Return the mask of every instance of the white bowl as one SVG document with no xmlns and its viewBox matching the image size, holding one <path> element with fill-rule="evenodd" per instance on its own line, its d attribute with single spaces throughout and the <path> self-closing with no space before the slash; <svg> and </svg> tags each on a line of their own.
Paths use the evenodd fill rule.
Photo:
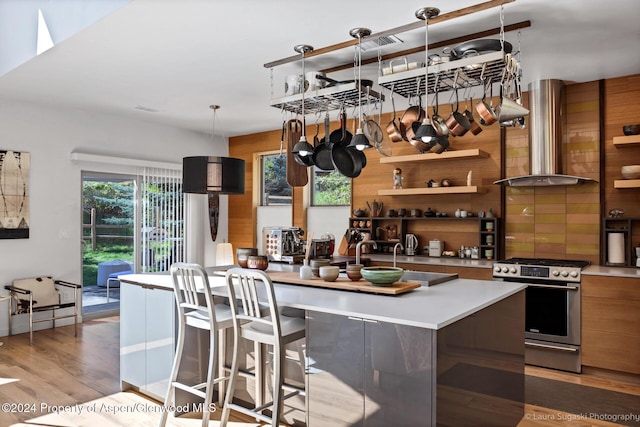
<svg viewBox="0 0 640 427">
<path fill-rule="evenodd" d="M 621 172 L 624 178 L 629 179 L 640 179 L 640 165 L 630 165 L 626 166 L 622 166 Z"/>
<path fill-rule="evenodd" d="M 319 269 L 319 274 L 320 276 L 324 281 L 331 282 L 335 281 L 338 278 L 339 274 L 339 267 L 337 266 L 321 266 Z"/>
</svg>

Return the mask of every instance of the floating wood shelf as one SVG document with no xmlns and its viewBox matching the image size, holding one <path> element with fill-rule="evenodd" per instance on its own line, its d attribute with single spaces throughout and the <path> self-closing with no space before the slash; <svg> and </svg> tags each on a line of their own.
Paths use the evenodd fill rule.
<svg viewBox="0 0 640 427">
<path fill-rule="evenodd" d="M 464 150 L 446 151 L 441 154 L 428 153 L 399 156 L 383 157 L 380 158 L 380 163 L 392 163 L 413 162 L 437 160 L 468 158 L 488 158 L 489 154 L 479 149 L 468 149 Z"/>
<path fill-rule="evenodd" d="M 623 136 L 613 137 L 613 144 L 617 146 L 621 146 L 640 145 L 640 135 L 633 135 L 629 136 Z"/>
<path fill-rule="evenodd" d="M 451 187 L 441 187 L 431 188 L 427 187 L 423 188 L 391 189 L 385 190 L 378 190 L 378 195 L 385 196 L 414 195 L 430 195 L 453 194 L 470 194 L 482 192 L 480 188 L 476 186 L 453 186 Z"/>
<path fill-rule="evenodd" d="M 640 188 L 640 179 L 630 179 L 626 180 L 615 180 L 614 183 L 614 188 L 618 189 L 631 188 Z"/>
</svg>

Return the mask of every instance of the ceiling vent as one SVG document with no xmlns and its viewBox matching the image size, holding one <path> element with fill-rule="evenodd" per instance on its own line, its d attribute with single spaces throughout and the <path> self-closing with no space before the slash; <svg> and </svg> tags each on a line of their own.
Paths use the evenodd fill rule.
<svg viewBox="0 0 640 427">
<path fill-rule="evenodd" d="M 376 48 L 394 44 L 403 43 L 403 40 L 394 35 L 390 35 L 388 36 L 384 36 L 375 38 L 371 38 L 361 43 L 361 50 L 365 51 Z"/>
</svg>

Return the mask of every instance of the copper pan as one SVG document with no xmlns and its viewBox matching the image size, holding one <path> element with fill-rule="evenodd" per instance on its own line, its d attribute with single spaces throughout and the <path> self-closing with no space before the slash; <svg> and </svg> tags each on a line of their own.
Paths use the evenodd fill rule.
<svg viewBox="0 0 640 427">
<path fill-rule="evenodd" d="M 445 123 L 449 129 L 451 134 L 455 136 L 462 136 L 468 132 L 471 128 L 471 124 L 465 115 L 459 112 L 459 106 L 458 89 L 455 90 L 456 103 L 456 107 L 448 118 Z"/>
<path fill-rule="evenodd" d="M 493 100 L 493 92 L 491 83 L 491 79 L 489 79 L 485 88 L 482 99 L 478 101 L 475 107 L 476 111 L 481 119 L 481 124 L 488 126 L 493 124 L 497 121 L 497 117 L 494 111 L 492 106 Z M 491 99 L 490 104 L 486 102 L 486 96 L 488 87 L 491 91 Z"/>
<path fill-rule="evenodd" d="M 396 113 L 395 104 L 393 96 L 393 87 L 391 93 L 391 98 L 393 110 L 393 118 L 386 127 L 386 131 L 390 138 L 392 142 L 396 143 L 403 140 L 404 132 L 404 126 L 401 121 L 396 119 Z"/>
</svg>

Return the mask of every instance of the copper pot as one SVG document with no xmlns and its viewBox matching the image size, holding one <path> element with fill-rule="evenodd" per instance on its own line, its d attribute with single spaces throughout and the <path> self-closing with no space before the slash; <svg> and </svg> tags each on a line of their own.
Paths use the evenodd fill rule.
<svg viewBox="0 0 640 427">
<path fill-rule="evenodd" d="M 395 104 L 393 96 L 393 91 L 391 97 L 393 109 L 393 118 L 386 127 L 386 131 L 390 138 L 392 142 L 396 143 L 402 141 L 404 138 L 405 130 L 401 120 L 396 121 L 396 115 Z"/>
<path fill-rule="evenodd" d="M 486 86 L 481 100 L 476 104 L 475 108 L 477 112 L 481 118 L 481 124 L 487 126 L 491 125 L 497 121 L 497 117 L 492 107 L 493 92 L 491 84 L 491 79 L 489 79 L 487 84 L 491 89 L 491 106 L 486 101 L 486 96 L 487 90 Z"/>
<path fill-rule="evenodd" d="M 470 130 L 473 135 L 475 135 L 479 134 L 483 129 L 482 128 L 477 121 L 475 121 L 472 111 L 471 111 L 467 108 L 464 112 L 465 115 L 469 121 L 471 126 Z"/>
<path fill-rule="evenodd" d="M 431 118 L 431 122 L 436 132 L 440 136 L 445 136 L 449 134 L 449 129 L 445 121 L 442 117 L 438 115 L 438 94 L 437 81 L 436 86 L 434 107 L 434 113 Z"/>
<path fill-rule="evenodd" d="M 469 121 L 466 116 L 459 112 L 459 106 L 458 91 L 457 88 L 455 92 L 456 100 L 456 107 L 449 117 L 445 122 L 451 133 L 455 136 L 463 136 L 467 131 L 471 129 L 471 125 Z"/>
<path fill-rule="evenodd" d="M 391 121 L 390 121 L 386 128 L 386 131 L 390 138 L 392 142 L 399 142 L 403 140 L 403 136 L 404 132 L 403 131 L 404 126 L 402 124 L 398 119 L 397 123 L 395 118 Z"/>
<path fill-rule="evenodd" d="M 400 121 L 404 126 L 405 133 L 404 134 L 405 140 L 410 141 L 415 138 L 415 133 L 421 124 L 423 119 L 427 115 L 421 105 L 409 107 L 404 113 Z"/>
</svg>

